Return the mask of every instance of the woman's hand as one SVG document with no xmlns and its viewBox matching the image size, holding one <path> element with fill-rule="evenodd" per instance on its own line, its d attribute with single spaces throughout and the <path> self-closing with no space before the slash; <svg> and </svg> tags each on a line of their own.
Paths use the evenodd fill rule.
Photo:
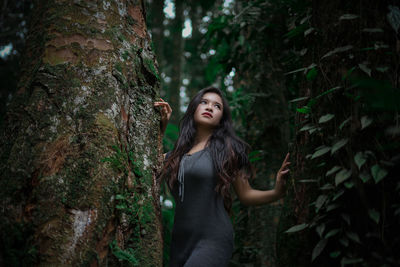
<svg viewBox="0 0 400 267">
<path fill-rule="evenodd" d="M 285 196 L 286 190 L 285 183 L 286 185 L 286 177 L 283 177 L 288 174 L 289 170 L 288 167 L 290 164 L 289 160 L 288 162 L 289 157 L 289 153 L 288 152 L 277 174 L 275 187 L 274 190 L 279 199 Z"/>
<path fill-rule="evenodd" d="M 161 113 L 161 122 L 160 124 L 161 132 L 163 135 L 165 131 L 169 120 L 172 113 L 172 109 L 169 104 L 162 99 L 160 98 L 161 101 L 157 102 L 154 102 L 154 106 L 158 106 L 162 107 L 160 111 Z"/>
</svg>

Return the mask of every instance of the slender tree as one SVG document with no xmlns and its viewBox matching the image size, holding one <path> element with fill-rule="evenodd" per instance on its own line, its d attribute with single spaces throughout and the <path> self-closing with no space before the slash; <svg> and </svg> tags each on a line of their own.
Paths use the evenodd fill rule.
<svg viewBox="0 0 400 267">
<path fill-rule="evenodd" d="M 31 265 L 50 266 L 89 266 L 120 265 L 119 261 L 127 261 L 130 265 L 151 266 L 161 266 L 162 252 L 158 195 L 155 173 L 159 165 L 159 116 L 152 105 L 159 93 L 159 78 L 146 27 L 144 1 L 49 1 L 35 1 L 18 90 L 6 114 L 0 140 L 0 193 L 1 217 L 0 266 L 26 266 Z"/>
<path fill-rule="evenodd" d="M 183 46 L 184 40 L 182 36 L 183 25 L 184 21 L 184 4 L 183 0 L 175 0 L 175 18 L 173 22 L 172 32 L 173 52 L 173 58 L 171 70 L 171 83 L 169 89 L 169 101 L 174 113 L 171 118 L 171 123 L 178 124 L 180 117 L 180 91 L 182 75 L 182 60 Z"/>
</svg>

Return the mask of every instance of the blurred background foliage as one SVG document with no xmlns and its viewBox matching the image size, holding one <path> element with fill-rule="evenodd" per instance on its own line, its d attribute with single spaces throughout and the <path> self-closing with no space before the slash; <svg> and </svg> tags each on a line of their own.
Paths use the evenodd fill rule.
<svg viewBox="0 0 400 267">
<path fill-rule="evenodd" d="M 287 151 L 291 152 L 292 172 L 285 200 L 267 206 L 245 207 L 235 198 L 231 217 L 235 230 L 235 249 L 230 266 L 399 266 L 400 232 L 400 183 L 398 179 L 400 155 L 399 105 L 400 11 L 398 2 L 394 0 L 338 1 L 260 0 L 215 0 L 195 1 L 152 0 L 147 2 L 147 26 L 152 38 L 162 79 L 162 97 L 171 104 L 174 111 L 163 140 L 165 152 L 171 150 L 179 132 L 179 121 L 190 98 L 200 89 L 212 84 L 224 90 L 231 107 L 236 131 L 253 149 L 250 157 L 258 175 L 250 182 L 256 189 L 271 189 L 274 185 L 275 175 Z M 15 90 L 18 73 L 18 61 L 22 51 L 30 7 L 29 1 L 3 1 L 0 21 L 1 119 Z M 173 200 L 163 185 L 161 199 L 164 227 L 164 264 L 168 266 L 169 239 L 173 220 Z"/>
</svg>

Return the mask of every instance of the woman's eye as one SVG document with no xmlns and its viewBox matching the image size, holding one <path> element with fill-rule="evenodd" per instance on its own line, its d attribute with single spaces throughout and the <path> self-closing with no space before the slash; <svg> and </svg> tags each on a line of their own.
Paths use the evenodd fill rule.
<svg viewBox="0 0 400 267">
<path fill-rule="evenodd" d="M 206 101 L 205 100 L 201 100 L 201 102 L 199 103 L 206 104 Z"/>
<path fill-rule="evenodd" d="M 214 105 L 219 109 L 221 109 L 220 105 Z"/>
</svg>

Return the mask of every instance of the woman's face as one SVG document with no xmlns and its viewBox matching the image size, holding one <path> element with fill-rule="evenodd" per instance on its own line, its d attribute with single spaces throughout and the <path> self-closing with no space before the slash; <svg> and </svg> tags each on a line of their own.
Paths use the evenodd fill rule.
<svg viewBox="0 0 400 267">
<path fill-rule="evenodd" d="M 223 104 L 221 97 L 217 94 L 212 92 L 208 92 L 203 95 L 194 115 L 194 120 L 197 127 L 199 126 L 208 127 L 214 128 L 219 125 L 221 119 L 223 114 Z"/>
</svg>

